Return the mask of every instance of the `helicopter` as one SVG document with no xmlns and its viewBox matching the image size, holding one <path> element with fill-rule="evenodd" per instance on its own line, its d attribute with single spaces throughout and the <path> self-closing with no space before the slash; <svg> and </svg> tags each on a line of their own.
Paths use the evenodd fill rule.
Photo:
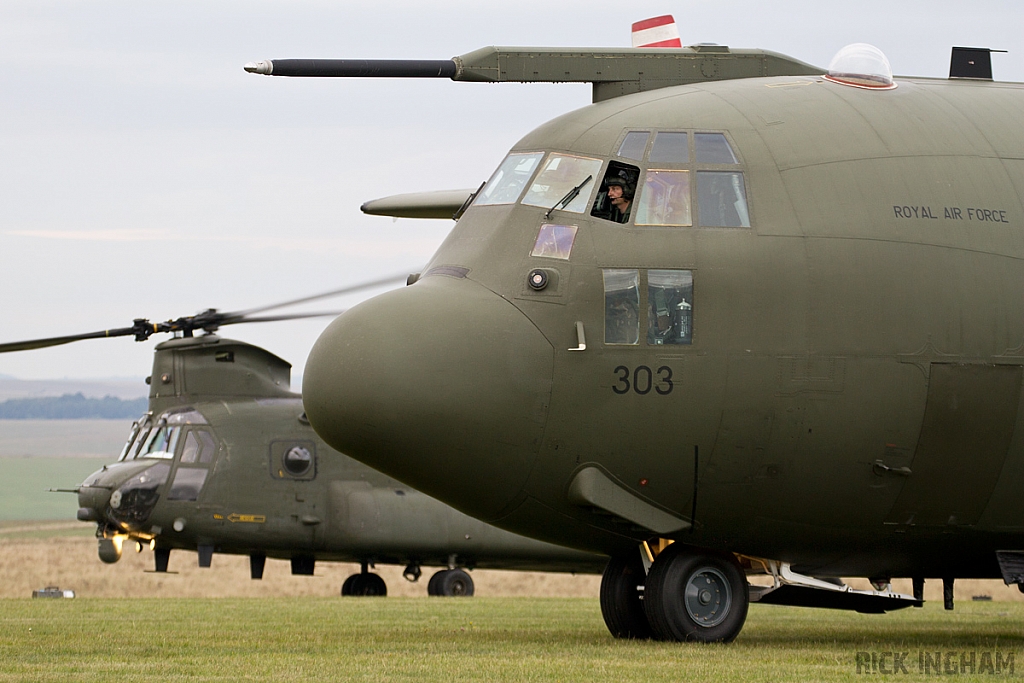
<svg viewBox="0 0 1024 683">
<path fill-rule="evenodd" d="M 425 269 L 404 288 L 371 298 L 340 316 L 321 335 L 307 361 L 304 401 L 312 426 L 330 445 L 479 519 L 517 533 L 612 556 L 600 587 L 602 614 L 614 637 L 729 643 L 741 632 L 750 602 L 883 612 L 922 604 L 925 578 L 942 579 L 945 609 L 952 609 L 955 578 L 1002 578 L 1008 584 L 1024 585 L 1024 429 L 1020 429 L 1024 344 L 1022 206 L 1024 137 L 1017 122 L 1024 86 L 993 81 L 989 48 L 952 48 L 949 79 L 896 77 L 882 51 L 861 43 L 842 49 L 826 70 L 777 53 L 702 44 L 677 48 L 485 48 L 447 60 L 266 60 L 245 65 L 249 73 L 297 77 L 432 77 L 464 82 L 592 82 L 593 104 L 550 121 L 522 137 L 478 191 L 384 197 L 363 205 L 368 213 L 436 216 L 452 209 L 458 222 Z M 866 576 L 875 588 L 856 592 L 837 578 Z M 892 591 L 892 577 L 912 578 L 913 596 Z M 767 575 L 768 586 L 750 586 L 747 576 Z M 624 208 L 614 220 L 607 207 L 614 199 Z"/>
<path fill-rule="evenodd" d="M 341 588 L 342 596 L 386 596 L 388 587 L 380 575 L 369 570 L 377 564 L 404 565 L 403 577 L 417 582 L 425 565 L 442 567 L 431 576 L 426 590 L 430 596 L 473 596 L 474 581 L 466 569 L 481 568 L 600 573 L 607 558 L 525 538 L 480 522 L 331 449 L 315 434 L 304 415 L 301 396 L 290 391 L 290 363 L 259 347 L 213 334 L 224 325 L 313 317 L 325 314 L 254 315 L 273 308 L 393 282 L 393 277 L 275 306 L 229 313 L 213 310 L 157 324 L 138 318 L 131 327 L 0 345 L 0 352 L 34 349 L 99 337 L 133 336 L 140 342 L 161 331 L 181 335 L 155 346 L 148 411 L 132 425 L 127 441 L 116 461 L 89 476 L 74 490 L 79 500 L 78 520 L 96 524 L 99 559 L 106 563 L 118 562 L 126 544 L 153 550 L 155 572 L 168 572 L 171 550 L 197 551 L 199 567 L 210 567 L 215 553 L 248 555 L 252 579 L 262 579 L 267 557 L 288 560 L 294 575 L 314 575 L 316 561 L 358 562 L 362 570 L 346 579 Z"/>
</svg>

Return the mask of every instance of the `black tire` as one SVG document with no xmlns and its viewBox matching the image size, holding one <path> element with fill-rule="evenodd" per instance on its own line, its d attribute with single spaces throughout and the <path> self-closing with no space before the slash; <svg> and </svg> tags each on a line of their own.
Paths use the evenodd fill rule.
<svg viewBox="0 0 1024 683">
<path fill-rule="evenodd" d="M 708 553 L 676 543 L 670 546 L 657 557 L 647 577 L 644 600 L 644 609 L 655 638 L 668 641 L 731 642 L 739 633 L 745 621 L 749 604 L 748 587 L 743 571 L 731 555 Z"/>
<path fill-rule="evenodd" d="M 461 569 L 457 568 L 445 572 L 440 576 L 436 587 L 440 596 L 453 597 L 472 597 L 474 594 L 474 582 L 468 573 Z"/>
<path fill-rule="evenodd" d="M 355 579 L 351 587 L 351 595 L 355 596 L 370 597 L 385 597 L 387 594 L 386 582 L 378 575 L 373 573 L 355 575 Z"/>
<path fill-rule="evenodd" d="M 609 561 L 602 576 L 600 592 L 600 604 L 603 618 L 608 629 L 615 638 L 628 639 L 650 639 L 653 635 L 644 610 L 641 588 L 645 585 L 646 573 L 638 551 L 624 556 L 613 556 Z"/>
<path fill-rule="evenodd" d="M 442 576 L 447 573 L 447 569 L 443 570 L 439 570 L 432 575 L 428 583 L 428 596 L 440 596 L 438 585 Z"/>
<path fill-rule="evenodd" d="M 341 596 L 353 596 L 352 587 L 360 575 L 361 574 L 353 574 L 348 577 L 343 583 L 341 590 Z"/>
</svg>

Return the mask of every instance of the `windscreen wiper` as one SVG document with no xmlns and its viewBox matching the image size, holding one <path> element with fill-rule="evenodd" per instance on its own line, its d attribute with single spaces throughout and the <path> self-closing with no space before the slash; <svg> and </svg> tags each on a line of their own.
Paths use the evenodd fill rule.
<svg viewBox="0 0 1024 683">
<path fill-rule="evenodd" d="M 545 213 L 545 219 L 548 219 L 553 211 L 561 206 L 563 208 L 573 201 L 579 194 L 582 188 L 592 180 L 593 176 L 589 175 L 585 180 L 571 190 Z"/>
</svg>

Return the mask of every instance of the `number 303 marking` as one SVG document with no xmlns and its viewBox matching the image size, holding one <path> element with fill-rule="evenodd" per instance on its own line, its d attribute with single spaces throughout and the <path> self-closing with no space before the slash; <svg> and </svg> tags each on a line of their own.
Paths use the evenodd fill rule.
<svg viewBox="0 0 1024 683">
<path fill-rule="evenodd" d="M 631 372 L 627 366 L 618 366 L 613 371 L 617 377 L 617 383 L 611 387 L 614 393 L 622 395 L 632 391 L 639 395 L 648 395 L 652 389 L 659 395 L 667 395 L 671 393 L 674 387 L 672 370 L 667 366 L 661 366 L 656 370 L 657 378 L 649 366 L 642 365 L 637 367 Z"/>
</svg>

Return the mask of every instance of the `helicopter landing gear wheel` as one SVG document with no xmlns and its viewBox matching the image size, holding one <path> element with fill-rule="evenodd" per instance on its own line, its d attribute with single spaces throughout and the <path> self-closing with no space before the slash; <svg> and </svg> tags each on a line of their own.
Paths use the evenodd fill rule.
<svg viewBox="0 0 1024 683">
<path fill-rule="evenodd" d="M 704 553 L 677 543 L 670 546 L 657 557 L 647 577 L 643 606 L 655 638 L 668 641 L 731 642 L 739 633 L 744 623 L 748 608 L 748 586 L 743 573 L 733 556 Z"/>
<path fill-rule="evenodd" d="M 645 583 L 646 577 L 642 561 L 638 553 L 634 552 L 624 556 L 613 556 L 609 561 L 602 576 L 600 592 L 600 602 L 602 614 L 607 627 L 615 638 L 628 639 L 648 639 L 652 637 L 652 631 L 645 613 L 641 590 Z"/>
<path fill-rule="evenodd" d="M 385 582 L 379 575 L 372 573 L 361 573 L 349 576 L 343 584 L 341 590 L 341 596 L 366 596 L 364 597 L 376 596 L 383 597 L 387 595 L 387 587 Z"/>
<path fill-rule="evenodd" d="M 433 596 L 456 597 L 470 597 L 474 595 L 474 582 L 468 573 L 460 568 L 437 571 L 428 582 L 428 595 Z"/>
</svg>

